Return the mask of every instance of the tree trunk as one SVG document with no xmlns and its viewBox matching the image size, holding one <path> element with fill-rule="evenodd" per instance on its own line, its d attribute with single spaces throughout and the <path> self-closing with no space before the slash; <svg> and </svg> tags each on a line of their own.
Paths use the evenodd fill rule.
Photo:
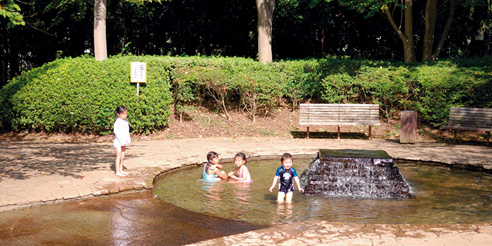
<svg viewBox="0 0 492 246">
<path fill-rule="evenodd" d="M 416 62 L 415 50 L 414 48 L 413 27 L 413 0 L 405 0 L 405 5 L 408 7 L 404 9 L 404 23 L 406 40 L 403 40 L 404 50 L 404 61 L 407 63 L 412 62 Z"/>
<path fill-rule="evenodd" d="M 454 17 L 455 10 L 456 6 L 456 1 L 454 0 L 450 0 L 450 7 L 449 13 L 445 26 L 441 35 L 440 40 L 436 48 L 433 53 L 432 58 L 432 60 L 434 60 L 438 58 L 441 50 L 451 28 L 451 24 Z"/>
<path fill-rule="evenodd" d="M 257 27 L 258 29 L 258 49 L 259 61 L 265 63 L 272 62 L 272 36 L 273 16 L 275 5 L 275 0 L 256 0 L 258 19 Z"/>
<path fill-rule="evenodd" d="M 95 0 L 94 11 L 94 52 L 96 60 L 107 60 L 107 53 L 106 30 L 106 12 L 107 0 Z"/>
<path fill-rule="evenodd" d="M 423 42 L 423 48 L 422 61 L 428 61 L 432 60 L 432 56 L 435 34 L 435 30 L 437 11 L 437 0 L 427 0 L 427 2 L 425 10 L 425 30 Z"/>
<path fill-rule="evenodd" d="M 403 45 L 404 55 L 404 62 L 408 63 L 411 62 L 416 62 L 415 50 L 414 49 L 413 26 L 413 15 L 412 17 L 413 8 L 412 4 L 413 4 L 412 0 L 405 0 L 405 4 L 408 8 L 405 8 L 403 13 L 404 17 L 404 33 L 398 26 L 394 20 L 390 10 L 387 7 L 384 11 L 390 23 L 393 28 L 397 33 L 401 40 Z"/>
<path fill-rule="evenodd" d="M 409 63 L 416 62 L 417 60 L 415 54 L 413 38 L 411 40 L 409 39 L 402 40 L 404 52 L 404 61 L 405 63 Z"/>
</svg>

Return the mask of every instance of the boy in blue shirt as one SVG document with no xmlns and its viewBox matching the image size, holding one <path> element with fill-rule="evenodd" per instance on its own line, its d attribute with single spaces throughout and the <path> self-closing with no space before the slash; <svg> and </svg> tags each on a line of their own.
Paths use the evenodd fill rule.
<svg viewBox="0 0 492 246">
<path fill-rule="evenodd" d="M 282 166 L 277 169 L 275 177 L 274 177 L 272 186 L 268 189 L 272 193 L 274 188 L 278 180 L 280 180 L 278 193 L 277 196 L 277 203 L 284 203 L 284 198 L 286 203 L 291 204 L 292 200 L 294 188 L 294 181 L 298 188 L 299 192 L 304 193 L 304 190 L 300 187 L 300 183 L 299 178 L 296 171 L 292 166 L 293 162 L 293 156 L 289 153 L 283 153 L 281 160 Z"/>
</svg>

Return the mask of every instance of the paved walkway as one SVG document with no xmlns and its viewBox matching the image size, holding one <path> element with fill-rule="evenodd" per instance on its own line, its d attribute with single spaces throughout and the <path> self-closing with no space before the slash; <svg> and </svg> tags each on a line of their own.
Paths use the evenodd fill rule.
<svg viewBox="0 0 492 246">
<path fill-rule="evenodd" d="M 265 138 L 212 138 L 210 139 L 184 139 L 135 142 L 128 151 L 125 164 L 130 175 L 124 178 L 114 177 L 112 169 L 115 155 L 111 143 L 75 144 L 66 144 L 6 141 L 0 141 L 0 212 L 29 206 L 54 203 L 62 201 L 96 196 L 130 190 L 151 188 L 155 176 L 163 172 L 185 165 L 201 164 L 209 150 L 217 151 L 223 160 L 230 159 L 239 151 L 245 152 L 248 156 L 257 156 L 277 158 L 284 152 L 289 152 L 295 155 L 305 155 L 314 156 L 319 148 L 384 150 L 395 159 L 436 162 L 461 167 L 465 166 L 492 171 L 492 147 L 464 145 L 450 145 L 433 142 L 421 142 L 404 146 L 396 141 L 376 139 L 369 140 L 295 139 Z M 321 221 L 310 221 L 301 223 L 266 229 L 200 243 L 205 246 L 220 243 L 229 244 L 231 239 L 244 245 L 262 243 L 287 245 L 296 244 L 317 245 L 321 244 L 366 245 L 370 243 L 376 245 L 465 245 L 484 245 L 492 242 L 492 224 L 441 226 L 344 224 Z"/>
</svg>

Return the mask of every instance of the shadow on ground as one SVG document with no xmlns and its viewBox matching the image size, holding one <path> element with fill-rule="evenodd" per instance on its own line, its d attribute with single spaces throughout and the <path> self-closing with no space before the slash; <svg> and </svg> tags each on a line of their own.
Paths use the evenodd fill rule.
<svg viewBox="0 0 492 246">
<path fill-rule="evenodd" d="M 310 132 L 309 135 L 310 138 L 325 139 L 337 139 L 337 132 L 333 132 L 322 131 L 318 132 Z M 343 139 L 369 139 L 369 138 L 366 134 L 362 133 L 347 133 L 341 132 L 340 134 L 340 138 Z M 307 138 L 307 132 L 305 131 L 290 131 L 291 135 L 295 138 Z"/>
<path fill-rule="evenodd" d="M 454 138 L 454 131 L 450 130 L 440 130 L 438 131 L 432 131 L 425 133 L 429 138 L 434 139 L 439 142 L 450 144 L 463 145 L 486 145 L 487 133 L 482 131 L 459 131 L 457 134 L 456 141 Z M 491 145 L 489 142 L 489 146 Z"/>
<path fill-rule="evenodd" d="M 110 167 L 114 161 L 114 151 L 111 145 L 107 144 L 85 144 L 77 143 L 71 144 L 39 143 L 11 141 L 0 141 L 0 181 L 3 179 L 16 179 L 23 180 L 35 175 L 51 175 L 56 174 L 78 178 L 82 177 L 80 173 L 99 169 L 103 167 Z M 135 157 L 130 155 L 128 159 Z"/>
</svg>

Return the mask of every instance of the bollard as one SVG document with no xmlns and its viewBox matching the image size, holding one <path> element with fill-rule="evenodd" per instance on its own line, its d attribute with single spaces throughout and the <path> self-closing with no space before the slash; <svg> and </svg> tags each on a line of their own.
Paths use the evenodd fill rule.
<svg viewBox="0 0 492 246">
<path fill-rule="evenodd" d="M 417 118 L 417 112 L 415 111 L 402 111 L 401 114 L 401 124 L 400 139 L 400 143 L 415 143 L 416 141 Z"/>
</svg>

